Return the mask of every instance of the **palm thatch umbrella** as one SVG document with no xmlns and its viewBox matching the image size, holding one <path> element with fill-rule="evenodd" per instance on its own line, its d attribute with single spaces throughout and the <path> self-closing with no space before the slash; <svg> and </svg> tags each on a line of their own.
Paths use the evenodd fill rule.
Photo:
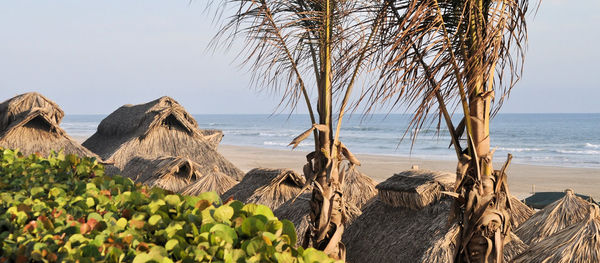
<svg viewBox="0 0 600 263">
<path fill-rule="evenodd" d="M 59 124 L 64 116 L 64 113 L 57 104 L 38 93 L 32 92 L 19 95 L 1 103 L 0 106 L 0 146 L 7 148 L 18 149 L 25 154 L 29 154 L 38 153 L 45 156 L 49 154 L 53 150 L 57 151 L 62 150 L 67 154 L 75 154 L 80 156 L 99 157 L 85 148 L 68 136 L 64 130 L 60 128 Z"/>
<path fill-rule="evenodd" d="M 157 187 L 170 191 L 190 195 L 196 195 L 203 192 L 214 191 L 218 193 L 223 193 L 237 183 L 234 179 L 220 172 L 216 166 L 209 168 L 203 166 L 185 157 L 161 157 L 153 159 L 148 159 L 141 157 L 133 157 L 119 174 L 130 178 L 135 181 L 143 183 L 150 186 Z M 113 168 L 109 170 L 111 174 L 116 174 Z"/>
<path fill-rule="evenodd" d="M 182 190 L 182 195 L 197 195 L 206 192 L 213 191 L 220 195 L 224 194 L 227 191 L 239 183 L 231 177 L 219 171 L 219 167 L 214 166 L 212 172 L 201 176 L 194 182 Z"/>
<path fill-rule="evenodd" d="M 359 208 L 361 208 L 377 194 L 376 183 L 373 179 L 361 172 L 353 165 L 352 165 L 345 170 L 344 177 L 344 183 L 342 189 L 343 194 L 344 192 L 344 199 Z"/>
<path fill-rule="evenodd" d="M 532 245 L 518 256 L 514 258 L 513 262 L 518 263 L 530 263 L 555 262 L 559 263 L 580 262 L 600 262 L 600 216 L 598 210 L 598 206 L 590 204 L 584 219 Z"/>
<path fill-rule="evenodd" d="M 136 156 L 143 156 L 147 158 L 155 158 L 163 156 L 179 156 L 186 157 L 206 167 L 218 166 L 220 171 L 238 180 L 243 177 L 243 172 L 236 167 L 216 151 L 214 143 L 209 142 L 202 133 L 193 117 L 178 103 L 174 99 L 167 97 L 162 97 L 158 99 L 145 104 L 122 106 L 103 120 L 100 124 L 96 133 L 83 143 L 83 145 L 107 160 L 114 162 L 116 167 L 122 169 L 130 159 Z"/>
<path fill-rule="evenodd" d="M 174 192 L 180 192 L 186 187 L 198 179 L 203 176 L 198 169 L 199 165 L 188 159 L 183 157 L 163 157 L 152 159 L 148 159 L 141 157 L 133 157 L 125 166 L 121 173 L 122 176 L 128 177 L 137 182 L 140 182 L 150 186 L 157 187 Z"/>
<path fill-rule="evenodd" d="M 346 230 L 343 237 L 343 241 L 347 249 L 347 261 L 352 262 L 453 262 L 459 235 L 459 228 L 457 224 L 450 224 L 448 218 L 452 203 L 451 197 L 443 195 L 442 191 L 452 191 L 456 175 L 451 173 L 422 170 L 409 170 L 395 175 L 377 185 L 378 193 L 377 197 L 363 208 L 362 213 Z M 525 248 L 524 244 L 516 238 L 505 247 L 504 258 L 508 259 L 517 254 Z"/>
<path fill-rule="evenodd" d="M 262 204 L 268 206 L 274 210 L 286 201 L 296 197 L 300 192 L 305 183 L 305 178 L 292 170 L 288 169 L 255 168 L 248 172 L 244 177 L 241 182 L 222 195 L 224 200 L 231 197 L 237 200 L 244 202 Z"/>
<path fill-rule="evenodd" d="M 571 189 L 567 189 L 563 198 L 547 206 L 543 209 L 539 211 L 517 228 L 515 232 L 525 243 L 532 245 L 570 226 L 578 223 L 587 218 L 589 214 L 589 208 L 591 203 L 575 195 Z"/>
<path fill-rule="evenodd" d="M 204 130 L 200 130 L 200 132 L 204 137 L 204 138 L 213 148 L 217 149 L 217 148 L 221 141 L 224 136 L 223 132 L 221 130 L 213 129 L 202 129 Z"/>
</svg>

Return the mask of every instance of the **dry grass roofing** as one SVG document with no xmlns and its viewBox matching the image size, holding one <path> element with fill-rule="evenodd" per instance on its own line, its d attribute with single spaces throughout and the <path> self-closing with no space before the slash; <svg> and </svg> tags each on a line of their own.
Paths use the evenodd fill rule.
<svg viewBox="0 0 600 263">
<path fill-rule="evenodd" d="M 591 203 L 575 195 L 572 190 L 567 189 L 566 194 L 563 198 L 556 201 L 533 215 L 530 219 L 523 223 L 520 227 L 516 229 L 515 234 L 521 238 L 526 243 L 531 245 L 544 239 L 570 226 L 580 222 L 589 217 L 589 208 Z"/>
<path fill-rule="evenodd" d="M 217 167 L 208 168 L 204 168 L 199 164 L 185 157 L 162 157 L 151 159 L 147 159 L 140 157 L 136 157 L 129 161 L 121 173 L 122 176 L 128 177 L 135 181 L 154 187 L 158 187 L 173 192 L 189 195 L 197 195 L 204 192 L 214 191 L 221 194 L 228 190 L 238 182 L 236 180 L 220 172 Z M 110 170 L 111 175 L 120 173 L 118 171 Z"/>
<path fill-rule="evenodd" d="M 443 195 L 441 191 L 452 191 L 456 175 L 451 173 L 429 171 L 425 170 L 409 170 L 393 176 L 376 186 L 379 191 L 377 198 L 363 206 L 362 214 L 349 225 L 344 233 L 343 241 L 347 249 L 347 261 L 352 262 L 452 262 L 458 240 L 459 228 L 457 224 L 449 222 L 449 214 L 452 201 L 450 197 Z M 504 257 L 507 261 L 525 249 L 526 245 L 513 235 L 512 241 L 505 246 Z M 513 198 L 512 202 L 520 202 Z"/>
<path fill-rule="evenodd" d="M 246 203 L 253 203 L 262 204 L 268 206 L 274 210 L 286 201 L 297 196 L 305 183 L 305 177 L 289 169 L 281 169 L 255 168 L 248 172 L 240 183 L 233 187 L 222 195 L 224 201 L 231 197 Z"/>
<path fill-rule="evenodd" d="M 216 145 L 222 136 L 220 132 L 200 130 L 196 121 L 180 104 L 170 97 L 162 97 L 146 104 L 132 105 L 124 105 L 112 113 L 101 122 L 96 133 L 82 144 L 108 161 L 114 162 L 115 166 L 121 169 L 135 156 L 141 156 L 148 159 L 166 156 L 179 156 L 186 157 L 203 166 L 212 169 L 215 165 L 222 172 L 238 180 L 243 177 L 244 173 L 216 151 Z"/>
<path fill-rule="evenodd" d="M 559 263 L 580 262 L 600 262 L 600 216 L 598 212 L 598 206 L 589 204 L 589 209 L 583 220 L 557 232 L 554 234 L 532 245 L 526 250 L 514 259 L 514 263 L 530 263 L 555 262 Z"/>
<path fill-rule="evenodd" d="M 18 149 L 25 154 L 29 154 L 38 153 L 46 157 L 53 150 L 57 151 L 62 150 L 67 154 L 76 154 L 82 156 L 97 157 L 95 154 L 83 147 L 78 143 L 69 137 L 64 130 L 60 128 L 59 124 L 64 116 L 64 113 L 57 104 L 38 93 L 33 92 L 19 95 L 8 100 L 0 104 L 0 146 L 7 148 Z"/>
</svg>

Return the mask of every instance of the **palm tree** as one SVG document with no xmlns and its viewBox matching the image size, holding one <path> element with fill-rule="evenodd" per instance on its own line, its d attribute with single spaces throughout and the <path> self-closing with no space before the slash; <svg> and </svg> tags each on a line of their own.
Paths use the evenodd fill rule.
<svg viewBox="0 0 600 263">
<path fill-rule="evenodd" d="M 215 38 L 213 43 L 220 44 L 242 37 L 245 41 L 244 50 L 240 53 L 244 63 L 252 69 L 254 85 L 282 92 L 281 105 L 288 106 L 294 109 L 301 100 L 306 104 L 311 121 L 311 127 L 292 141 L 294 147 L 314 133 L 315 149 L 307 157 L 307 163 L 304 167 L 305 176 L 313 187 L 310 214 L 311 224 L 305 238 L 305 246 L 311 245 L 338 259 L 345 259 L 345 248 L 341 241 L 346 215 L 344 203 L 342 161 L 347 160 L 351 166 L 361 164 L 340 140 L 340 130 L 344 114 L 351 103 L 351 94 L 355 83 L 376 58 L 382 58 L 379 33 L 384 23 L 388 5 L 376 0 L 341 1 L 337 0 L 223 0 L 220 10 L 225 13 L 233 12 Z M 311 98 L 311 94 L 316 94 L 316 100 Z"/>
<path fill-rule="evenodd" d="M 392 40 L 385 64 L 380 71 L 379 81 L 361 97 L 368 101 L 367 105 L 388 104 L 404 104 L 416 112 L 408 128 L 416 130 L 437 120 L 439 126 L 443 118 L 451 136 L 451 141 L 458 159 L 456 184 L 455 204 L 450 217 L 461 225 L 456 262 L 501 262 L 503 247 L 510 232 L 510 205 L 505 171 L 510 162 L 510 155 L 501 170 L 494 170 L 492 164 L 493 151 L 490 147 L 490 120 L 500 107 L 520 75 L 525 51 L 524 46 L 527 34 L 525 16 L 528 9 L 528 0 L 388 0 L 390 13 L 382 31 L 381 38 Z M 458 125 L 453 125 L 451 109 L 459 109 L 462 119 Z M 460 144 L 466 140 L 465 150 Z"/>
</svg>

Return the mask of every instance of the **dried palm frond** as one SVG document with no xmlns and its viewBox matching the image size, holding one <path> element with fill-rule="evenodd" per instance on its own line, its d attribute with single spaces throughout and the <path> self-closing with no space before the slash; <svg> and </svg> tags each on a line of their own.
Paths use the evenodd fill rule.
<svg viewBox="0 0 600 263">
<path fill-rule="evenodd" d="M 194 182 L 183 189 L 182 192 L 183 195 L 197 195 L 201 193 L 212 191 L 216 192 L 217 194 L 221 195 L 230 189 L 238 183 L 238 182 L 229 176 L 219 171 L 219 168 L 215 166 L 212 173 L 203 174 Z"/>
<path fill-rule="evenodd" d="M 360 209 L 364 205 L 373 198 L 377 194 L 376 183 L 373 179 L 359 171 L 357 167 L 351 164 L 344 172 L 344 183 L 342 189 L 344 198 L 347 202 L 351 203 Z"/>
<path fill-rule="evenodd" d="M 533 244 L 526 250 L 515 258 L 512 262 L 519 263 L 531 263 L 554 262 L 558 263 L 579 262 L 600 262 L 600 216 L 598 213 L 598 206 L 590 204 L 589 209 L 584 219 L 538 242 Z"/>
<path fill-rule="evenodd" d="M 166 96 L 144 104 L 122 106 L 103 120 L 100 124 L 96 133 L 83 143 L 84 146 L 96 153 L 106 160 L 112 161 L 117 168 L 122 169 L 134 156 L 142 156 L 148 158 L 156 158 L 166 156 L 179 156 L 186 157 L 199 164 L 201 173 L 211 173 L 214 165 L 218 166 L 220 171 L 239 181 L 244 173 L 216 151 L 217 139 L 220 132 L 204 132 L 199 129 L 196 121 L 177 101 Z M 215 136 L 206 138 L 205 133 L 213 134 Z"/>
<path fill-rule="evenodd" d="M 452 191 L 454 182 L 456 176 L 452 173 L 423 170 L 408 170 L 395 175 L 376 186 L 379 192 L 379 199 L 391 206 L 398 207 L 403 207 L 410 208 L 414 210 L 419 210 L 441 199 L 443 191 Z"/>
<path fill-rule="evenodd" d="M 591 203 L 575 195 L 571 189 L 567 189 L 563 198 L 554 202 L 536 213 L 518 227 L 515 232 L 526 244 L 532 245 L 545 239 L 557 232 L 581 221 L 587 218 L 589 214 L 589 207 Z"/>
<path fill-rule="evenodd" d="M 255 168 L 248 172 L 239 184 L 225 192 L 222 196 L 224 200 L 232 197 L 243 202 L 256 203 L 266 205 L 273 209 L 275 209 L 286 201 L 296 197 L 304 185 L 305 181 L 304 177 L 289 169 L 281 169 Z"/>
<path fill-rule="evenodd" d="M 49 155 L 51 151 L 58 151 L 62 150 L 65 154 L 75 154 L 80 156 L 84 156 L 100 158 L 68 136 L 64 130 L 59 126 L 64 114 L 57 104 L 37 93 L 33 92 L 23 94 L 10 99 L 0 104 L 0 146 L 5 148 L 18 149 L 25 154 L 29 154 L 38 153 L 45 156 Z"/>
<path fill-rule="evenodd" d="M 126 164 L 121 173 L 122 176 L 128 177 L 137 182 L 143 183 L 147 185 L 157 187 L 174 192 L 180 192 L 186 187 L 203 176 L 198 169 L 199 165 L 187 158 L 183 157 L 162 157 L 153 159 L 149 159 L 141 157 L 135 157 Z"/>
</svg>

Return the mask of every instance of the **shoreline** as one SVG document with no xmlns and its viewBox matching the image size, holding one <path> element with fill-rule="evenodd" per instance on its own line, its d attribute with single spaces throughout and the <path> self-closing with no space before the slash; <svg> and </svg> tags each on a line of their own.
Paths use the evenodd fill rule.
<svg viewBox="0 0 600 263">
<path fill-rule="evenodd" d="M 517 197 L 522 199 L 531 195 L 533 188 L 538 192 L 552 191 L 557 192 L 563 191 L 568 188 L 572 189 L 577 193 L 588 195 L 597 200 L 600 199 L 600 191 L 598 187 L 600 183 L 600 169 L 594 168 L 579 168 L 522 164 L 512 163 L 507 170 L 510 192 Z M 305 156 L 308 152 L 302 151 L 282 150 L 248 146 L 242 146 L 221 144 L 218 148 L 219 152 L 240 169 L 246 172 L 251 169 L 260 167 L 275 168 L 289 168 L 301 172 L 306 161 Z M 420 169 L 454 172 L 456 168 L 456 161 L 442 160 L 435 160 L 407 157 L 367 154 L 355 154 L 362 164 L 359 169 L 377 182 L 381 182 L 398 172 L 411 169 L 412 165 L 418 165 Z M 493 164 L 498 170 L 505 160 L 501 159 Z"/>
</svg>

